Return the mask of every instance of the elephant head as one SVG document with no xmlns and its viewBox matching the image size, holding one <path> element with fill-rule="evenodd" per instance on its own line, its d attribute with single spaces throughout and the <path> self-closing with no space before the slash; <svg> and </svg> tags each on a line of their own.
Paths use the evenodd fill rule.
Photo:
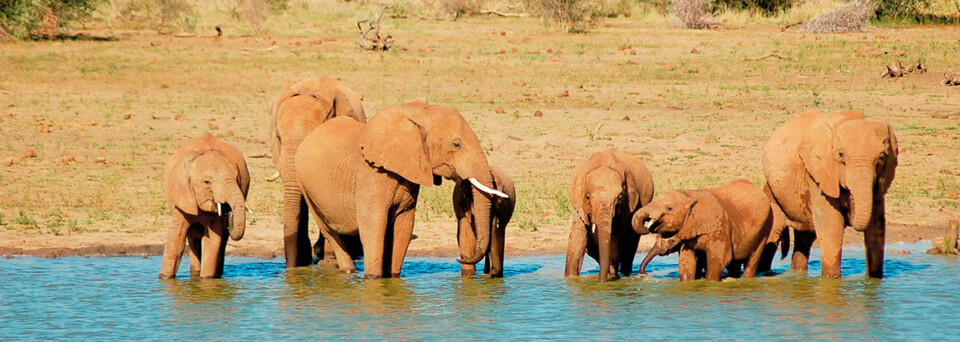
<svg viewBox="0 0 960 342">
<path fill-rule="evenodd" d="M 606 281 L 612 258 L 613 242 L 611 241 L 612 235 L 613 221 L 617 216 L 628 215 L 639 205 L 641 194 L 637 186 L 638 182 L 634 175 L 616 155 L 615 150 L 610 150 L 595 154 L 577 166 L 571 184 L 570 196 L 572 205 L 579 219 L 591 232 L 596 234 L 599 251 L 599 281 Z"/>
<path fill-rule="evenodd" d="M 669 238 L 665 238 L 658 236 L 654 245 L 645 257 L 640 266 L 639 273 L 642 274 L 646 274 L 645 269 L 655 256 L 665 256 L 675 252 L 679 251 L 681 241 L 675 235 Z"/>
<path fill-rule="evenodd" d="M 804 137 L 800 147 L 799 154 L 807 172 L 826 196 L 837 199 L 841 197 L 841 189 L 849 193 L 849 225 L 860 232 L 866 229 L 873 215 L 874 202 L 883 198 L 892 183 L 898 161 L 898 144 L 891 126 L 885 122 L 865 120 L 859 111 L 847 111 L 836 114 L 825 114 L 811 126 Z"/>
<path fill-rule="evenodd" d="M 460 113 L 452 108 L 413 102 L 384 109 L 370 119 L 360 132 L 359 141 L 362 154 L 369 165 L 391 172 L 413 183 L 428 186 L 432 184 L 439 185 L 443 178 L 459 183 L 468 182 L 474 187 L 472 211 L 476 219 L 477 241 L 474 254 L 470 256 L 463 256 L 457 261 L 467 264 L 475 264 L 481 260 L 489 249 L 491 230 L 490 212 L 491 208 L 491 196 L 508 197 L 504 193 L 493 189 L 492 173 L 483 149 L 477 136 Z"/>
<path fill-rule="evenodd" d="M 647 231 L 659 234 L 661 238 L 666 239 L 676 238 L 680 242 L 715 232 L 722 228 L 723 208 L 714 196 L 705 196 L 689 191 L 669 191 L 662 194 L 636 212 L 633 217 L 632 224 L 635 230 L 639 232 Z"/>
<path fill-rule="evenodd" d="M 207 134 L 198 146 L 172 162 L 178 164 L 168 170 L 165 179 L 167 199 L 171 206 L 189 215 L 198 215 L 202 212 L 211 215 L 222 216 L 227 214 L 229 236 L 234 240 L 240 240 L 245 232 L 245 217 L 247 210 L 245 199 L 249 184 L 249 178 L 245 162 L 240 154 L 231 146 L 219 141 Z M 223 145 L 228 146 L 231 150 L 222 149 Z M 195 140 L 191 144 L 199 141 Z"/>
</svg>

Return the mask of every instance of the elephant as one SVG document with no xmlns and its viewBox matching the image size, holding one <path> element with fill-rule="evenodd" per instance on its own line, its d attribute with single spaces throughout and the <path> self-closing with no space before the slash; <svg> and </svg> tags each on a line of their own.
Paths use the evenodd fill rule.
<svg viewBox="0 0 960 342">
<path fill-rule="evenodd" d="M 704 279 L 712 281 L 719 281 L 725 268 L 731 276 L 740 276 L 741 266 L 745 266 L 742 274 L 746 279 L 754 276 L 773 223 L 771 203 L 760 187 L 744 179 L 739 179 L 716 188 L 681 191 L 674 190 L 663 193 L 633 215 L 632 224 L 638 233 L 658 233 L 662 239 L 675 238 L 679 240 L 679 275 L 681 281 L 696 279 L 698 268 L 705 267 Z"/>
<path fill-rule="evenodd" d="M 565 277 L 578 277 L 581 271 L 584 253 L 597 260 L 599 267 L 599 282 L 607 282 L 609 273 L 615 276 L 619 274 L 630 275 L 640 236 L 631 226 L 631 217 L 635 211 L 650 202 L 653 197 L 654 187 L 652 176 L 642 161 L 626 153 L 611 148 L 594 154 L 577 165 L 573 172 L 569 196 L 574 212 L 566 253 Z"/>
<path fill-rule="evenodd" d="M 866 120 L 861 112 L 852 110 L 836 113 L 806 112 L 787 122 L 773 134 L 764 148 L 762 163 L 769 196 L 774 204 L 778 223 L 773 230 L 778 235 L 784 225 L 794 228 L 794 251 L 790 268 L 801 273 L 806 273 L 811 245 L 816 238 L 820 238 L 822 277 L 838 279 L 841 275 L 841 253 L 844 227 L 850 226 L 864 234 L 868 277 L 882 278 L 885 237 L 885 195 L 893 181 L 898 160 L 898 143 L 892 127 L 884 121 Z"/>
<path fill-rule="evenodd" d="M 189 239 L 190 253 L 190 275 L 205 278 L 219 278 L 223 272 L 224 253 L 227 241 L 226 232 L 234 240 L 240 240 L 244 235 L 248 209 L 245 203 L 249 188 L 250 180 L 247 166 L 242 154 L 237 148 L 206 133 L 200 137 L 192 139 L 172 156 L 167 163 L 164 178 L 164 189 L 167 202 L 172 212 L 170 225 L 164 250 L 159 279 L 175 278 L 183 254 L 185 241 Z"/>
<path fill-rule="evenodd" d="M 503 276 L 503 267 L 505 244 L 505 231 L 514 211 L 516 203 L 516 193 L 514 184 L 507 174 L 497 167 L 491 167 L 494 186 L 492 188 L 507 194 L 508 198 L 493 197 L 490 211 L 491 233 L 489 250 L 485 257 L 484 273 L 490 274 L 492 278 L 498 278 Z M 475 215 L 473 211 L 473 192 L 469 183 L 463 183 L 454 188 L 453 197 L 453 205 L 458 224 L 458 245 L 462 256 L 471 257 L 476 243 L 476 234 Z M 461 276 L 473 276 L 477 272 L 474 264 L 461 264 Z"/>
<path fill-rule="evenodd" d="M 272 107 L 269 130 L 272 156 L 278 172 L 266 180 L 272 181 L 281 176 L 283 183 L 283 221 L 284 249 L 287 267 L 306 266 L 313 263 L 308 235 L 308 212 L 297 181 L 294 159 L 300 144 L 306 136 L 322 123 L 334 117 L 345 116 L 350 117 L 360 122 L 366 121 L 359 95 L 336 80 L 328 77 L 316 76 L 284 88 Z M 323 239 L 318 239 L 318 257 L 323 257 Z"/>
<path fill-rule="evenodd" d="M 303 194 L 323 236 L 330 241 L 335 253 L 339 269 L 350 274 L 356 270 L 339 236 L 359 236 L 363 246 L 364 262 L 364 278 L 399 277 L 414 225 L 415 212 L 420 186 L 439 185 L 444 178 L 460 184 L 468 181 L 473 187 L 473 211 L 477 233 L 477 243 L 471 256 L 461 256 L 460 263 L 475 264 L 485 256 L 490 246 L 491 224 L 491 196 L 509 197 L 502 192 L 493 189 L 492 173 L 479 139 L 462 115 L 454 108 L 415 102 L 383 108 L 366 123 L 345 117 L 334 118 L 321 125 L 305 138 L 295 159 L 298 180 Z"/>
</svg>

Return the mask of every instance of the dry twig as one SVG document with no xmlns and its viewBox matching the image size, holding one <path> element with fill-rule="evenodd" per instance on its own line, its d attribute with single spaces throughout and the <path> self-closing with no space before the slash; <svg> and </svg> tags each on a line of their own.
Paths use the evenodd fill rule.
<svg viewBox="0 0 960 342">
<path fill-rule="evenodd" d="M 787 60 L 791 61 L 794 60 L 792 57 L 780 55 L 778 52 L 774 51 L 775 52 L 768 53 L 757 57 L 749 58 L 744 58 L 744 61 L 754 61 L 761 60 L 772 57 L 775 57 L 781 60 Z"/>
<path fill-rule="evenodd" d="M 500 12 L 496 10 L 482 10 L 477 13 L 482 14 L 491 14 L 503 17 L 527 17 L 530 15 L 527 13 L 510 13 Z"/>
<path fill-rule="evenodd" d="M 385 37 L 380 37 L 380 22 L 383 17 L 384 12 L 391 7 L 383 6 L 379 14 L 374 17 L 357 22 L 357 26 L 359 31 L 358 36 L 358 45 L 361 49 L 376 51 L 386 51 L 390 49 L 394 41 L 393 37 L 389 35 Z M 363 23 L 369 24 L 365 30 L 363 27 Z"/>
</svg>

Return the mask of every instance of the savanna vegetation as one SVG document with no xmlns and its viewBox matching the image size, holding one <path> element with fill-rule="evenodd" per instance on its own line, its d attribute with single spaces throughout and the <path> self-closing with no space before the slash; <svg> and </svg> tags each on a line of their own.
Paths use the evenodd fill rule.
<svg viewBox="0 0 960 342">
<path fill-rule="evenodd" d="M 720 0 L 707 4 L 703 13 L 713 30 L 680 29 L 667 1 L 538 1 L 538 7 L 523 1 L 394 1 L 382 21 L 382 31 L 396 38 L 393 48 L 385 52 L 362 51 L 356 47 L 357 22 L 381 11 L 379 3 L 324 0 L 162 0 L 64 1 L 5 1 L 0 15 L 0 159 L 0 244 L 17 244 L 24 235 L 159 234 L 167 223 L 161 184 L 165 159 L 190 138 L 208 131 L 237 145 L 247 157 L 252 177 L 249 233 L 261 232 L 280 245 L 281 184 L 262 181 L 273 172 L 267 139 L 268 112 L 281 87 L 319 73 L 335 76 L 362 95 L 368 116 L 389 105 L 418 100 L 455 107 L 465 114 L 487 149 L 490 162 L 503 168 L 516 182 L 520 199 L 511 229 L 532 238 L 529 249 L 565 240 L 570 210 L 567 195 L 571 168 L 591 153 L 612 146 L 642 158 L 653 173 L 657 191 L 714 186 L 741 176 L 759 184 L 761 147 L 775 128 L 802 111 L 856 109 L 894 124 L 902 150 L 896 179 L 887 200 L 893 235 L 915 240 L 916 227 L 935 227 L 960 208 L 960 154 L 960 88 L 941 86 L 942 73 L 960 68 L 960 26 L 938 24 L 956 22 L 958 10 L 950 0 L 904 1 L 893 7 L 878 6 L 867 31 L 828 35 L 780 30 L 786 25 L 808 20 L 841 4 L 830 0 L 741 2 Z M 422 188 L 416 234 L 428 241 L 432 235 L 453 239 L 452 186 Z M 894 79 L 880 79 L 884 66 L 898 57 L 909 63 L 921 58 L 931 72 Z M 773 53 L 777 58 L 755 58 Z"/>
</svg>

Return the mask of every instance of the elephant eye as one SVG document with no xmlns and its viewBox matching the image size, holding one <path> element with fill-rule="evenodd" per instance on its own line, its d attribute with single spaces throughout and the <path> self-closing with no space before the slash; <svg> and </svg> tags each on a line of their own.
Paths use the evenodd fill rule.
<svg viewBox="0 0 960 342">
<path fill-rule="evenodd" d="M 209 185 L 210 183 L 211 185 L 211 181 L 209 180 L 204 180 L 204 183 Z"/>
<path fill-rule="evenodd" d="M 586 194 L 585 197 L 585 199 L 590 200 L 591 198 L 590 194 Z"/>
<path fill-rule="evenodd" d="M 887 156 L 887 154 L 885 153 L 881 153 L 878 158 L 878 161 L 881 163 L 883 163 L 885 160 Z"/>
<path fill-rule="evenodd" d="M 455 141 L 454 143 L 453 141 L 453 146 L 458 149 L 462 146 L 461 145 L 460 143 Z"/>
<path fill-rule="evenodd" d="M 845 164 L 844 153 L 842 150 L 840 151 L 838 151 L 837 157 L 840 162 Z"/>
<path fill-rule="evenodd" d="M 666 211 L 671 212 L 673 211 L 673 207 L 671 206 L 666 206 Z"/>
</svg>

